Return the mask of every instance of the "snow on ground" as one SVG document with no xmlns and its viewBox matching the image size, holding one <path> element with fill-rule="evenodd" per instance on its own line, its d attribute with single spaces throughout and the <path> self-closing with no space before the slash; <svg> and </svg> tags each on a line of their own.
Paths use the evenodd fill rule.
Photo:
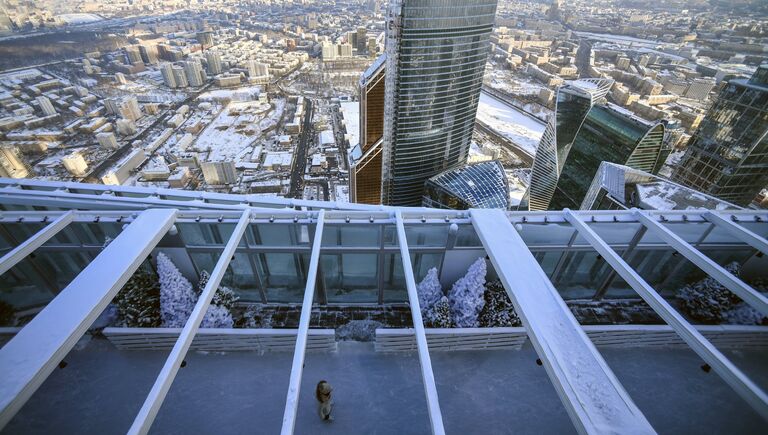
<svg viewBox="0 0 768 435">
<path fill-rule="evenodd" d="M 85 24 L 100 21 L 104 19 L 98 15 L 89 13 L 73 13 L 69 14 L 62 14 L 57 17 L 68 24 Z"/>
<path fill-rule="evenodd" d="M 374 352 L 372 343 L 341 342 L 337 353 L 307 353 L 295 433 L 326 434 L 427 434 L 430 430 L 417 352 L 388 354 Z M 485 351 L 431 352 L 431 357 L 446 431 L 453 434 L 552 433 L 563 434 L 576 433 L 543 367 L 536 365 L 536 352 L 528 344 L 521 351 Z M 179 372 L 150 432 L 167 434 L 244 433 L 274 434 L 280 431 L 293 352 L 268 353 L 240 352 L 203 354 L 192 352 L 185 359 L 187 363 Z M 74 350 L 65 357 L 68 366 L 54 371 L 5 429 L 7 433 L 43 434 L 52 433 L 126 433 L 167 356 L 167 351 L 117 351 L 103 339 L 94 339 L 81 350 Z M 717 374 L 700 370 L 701 358 L 686 349 L 600 349 L 603 357 L 658 433 L 699 433 L 716 434 L 761 433 L 765 423 Z M 763 389 L 768 388 L 767 351 L 721 350 Z M 323 378 L 334 386 L 335 420 L 329 423 L 318 420 L 313 394 L 316 383 Z"/>
<path fill-rule="evenodd" d="M 481 93 L 478 108 L 477 119 L 500 135 L 511 141 L 526 151 L 531 155 L 534 155 L 545 128 L 544 124 L 527 115 L 515 108 L 485 93 Z"/>
<path fill-rule="evenodd" d="M 244 87 L 233 89 L 219 89 L 206 92 L 197 97 L 198 100 L 225 100 L 225 99 L 237 101 L 246 101 L 256 99 L 261 92 L 261 88 L 258 86 L 250 86 L 248 87 Z"/>
<path fill-rule="evenodd" d="M 208 125 L 195 142 L 195 148 L 202 151 L 209 149 L 212 150 L 206 161 L 238 161 L 246 152 L 250 153 L 253 149 L 247 149 L 260 135 L 259 123 L 270 108 L 270 104 L 254 102 L 232 102 L 226 106 L 216 118 Z"/>
</svg>

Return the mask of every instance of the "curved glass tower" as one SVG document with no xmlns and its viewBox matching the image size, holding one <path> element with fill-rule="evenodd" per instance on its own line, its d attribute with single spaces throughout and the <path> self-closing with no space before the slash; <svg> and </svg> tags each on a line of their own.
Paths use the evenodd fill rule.
<svg viewBox="0 0 768 435">
<path fill-rule="evenodd" d="M 425 180 L 443 171 L 466 163 L 490 42 L 489 38 L 493 27 L 497 0 L 391 0 L 387 25 L 387 49 L 384 142 L 382 168 L 382 203 L 391 205 L 420 206 Z"/>
<path fill-rule="evenodd" d="M 555 192 L 560 175 L 575 138 L 595 101 L 602 99 L 610 89 L 613 79 L 580 79 L 560 87 L 557 94 L 555 115 L 550 118 L 536 152 L 532 169 L 529 189 L 519 207 L 531 210 L 547 210 Z"/>
</svg>

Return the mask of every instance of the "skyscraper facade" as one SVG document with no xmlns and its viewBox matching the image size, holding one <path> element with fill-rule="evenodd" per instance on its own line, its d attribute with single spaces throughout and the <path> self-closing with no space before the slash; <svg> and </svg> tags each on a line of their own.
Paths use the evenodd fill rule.
<svg viewBox="0 0 768 435">
<path fill-rule="evenodd" d="M 556 189 L 548 208 L 558 210 L 565 208 L 575 209 L 579 208 L 602 161 L 621 164 L 631 168 L 653 174 L 659 171 L 670 151 L 664 145 L 664 124 L 647 122 L 616 106 L 609 104 L 600 104 L 594 106 L 589 112 L 574 140 L 557 182 Z"/>
<path fill-rule="evenodd" d="M 768 65 L 759 67 L 750 79 L 733 79 L 724 87 L 691 139 L 685 154 L 672 176 L 672 180 L 741 206 L 747 206 L 768 183 Z"/>
<path fill-rule="evenodd" d="M 594 103 L 604 98 L 613 83 L 611 79 L 583 79 L 570 82 L 558 89 L 554 116 L 550 117 L 537 150 L 532 168 L 529 188 L 520 205 L 522 209 L 537 210 L 547 210 L 554 195 L 559 178 L 575 138 Z"/>
<path fill-rule="evenodd" d="M 357 203 L 376 204 L 381 203 L 381 197 L 382 141 L 384 125 L 385 73 L 386 55 L 381 55 L 363 74 L 360 81 L 360 143 L 350 151 L 350 200 Z"/>
<path fill-rule="evenodd" d="M 493 27 L 497 0 L 391 0 L 387 21 L 384 139 L 382 153 L 382 203 L 393 205 L 420 205 L 425 181 L 438 173 L 465 164 L 473 131 L 482 80 L 490 45 L 489 37 Z"/>
</svg>

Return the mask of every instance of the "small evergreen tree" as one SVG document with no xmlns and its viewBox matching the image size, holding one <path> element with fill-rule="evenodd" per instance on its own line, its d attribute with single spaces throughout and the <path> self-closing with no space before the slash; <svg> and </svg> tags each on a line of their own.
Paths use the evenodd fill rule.
<svg viewBox="0 0 768 435">
<path fill-rule="evenodd" d="M 521 326 L 521 321 L 516 313 L 507 293 L 500 281 L 494 281 L 487 284 L 484 295 L 485 304 L 479 315 L 479 323 L 481 327 L 512 327 Z"/>
<path fill-rule="evenodd" d="M 220 306 L 210 305 L 200 325 L 203 328 L 232 328 L 234 322 L 230 312 L 227 308 Z"/>
<path fill-rule="evenodd" d="M 444 294 L 438 278 L 437 268 L 431 268 L 422 281 L 416 287 L 420 309 L 423 317 L 431 310 L 434 305 L 444 297 Z"/>
<path fill-rule="evenodd" d="M 455 325 L 451 316 L 451 310 L 449 301 L 447 297 L 443 296 L 439 301 L 432 306 L 426 314 L 424 318 L 425 326 L 433 328 L 453 328 Z"/>
<path fill-rule="evenodd" d="M 169 258 L 163 253 L 157 254 L 157 267 L 160 284 L 160 303 L 162 323 L 164 327 L 183 327 L 193 311 L 197 298 L 193 286 L 181 273 Z"/>
<path fill-rule="evenodd" d="M 159 327 L 161 322 L 160 307 L 160 287 L 157 275 L 140 267 L 133 275 L 117 295 L 115 299 L 118 315 L 118 324 L 123 327 Z"/>
<path fill-rule="evenodd" d="M 466 274 L 453 285 L 448 295 L 452 316 L 457 328 L 478 327 L 478 316 L 485 303 L 484 299 L 486 267 L 485 259 L 481 257 L 470 266 Z"/>
<path fill-rule="evenodd" d="M 220 286 L 215 293 L 213 298 L 211 304 L 214 305 L 226 308 L 227 310 L 231 310 L 239 299 L 239 296 L 230 288 L 226 286 Z M 201 294 L 210 278 L 210 274 L 206 270 L 202 271 L 196 292 L 198 296 Z"/>
</svg>

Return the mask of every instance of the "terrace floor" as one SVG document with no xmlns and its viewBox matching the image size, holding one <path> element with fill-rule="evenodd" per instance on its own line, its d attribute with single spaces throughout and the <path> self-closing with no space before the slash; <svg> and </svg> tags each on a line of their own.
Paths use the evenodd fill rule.
<svg viewBox="0 0 768 435">
<path fill-rule="evenodd" d="M 376 354 L 371 343 L 341 342 L 337 353 L 307 353 L 296 434 L 427 434 L 430 430 L 417 353 Z M 446 431 L 457 434 L 514 434 L 575 433 L 569 419 L 533 349 L 528 345 L 519 351 L 431 352 L 432 360 Z M 95 338 L 71 351 L 62 370 L 57 368 L 2 433 L 14 434 L 63 433 L 121 434 L 127 431 L 167 356 L 167 351 L 118 351 L 105 339 Z M 180 434 L 279 433 L 293 353 L 234 352 L 223 354 L 193 352 L 188 355 L 154 423 L 151 433 Z M 689 349 L 600 349 L 606 360 L 657 432 L 674 434 L 693 433 L 723 434 L 758 433 L 765 429 L 765 422 L 713 372 L 700 370 L 702 361 Z M 768 389 L 768 351 L 726 351 L 726 355 L 764 389 Z M 314 385 L 322 378 L 334 385 L 335 422 L 321 422 L 315 412 Z"/>
</svg>

